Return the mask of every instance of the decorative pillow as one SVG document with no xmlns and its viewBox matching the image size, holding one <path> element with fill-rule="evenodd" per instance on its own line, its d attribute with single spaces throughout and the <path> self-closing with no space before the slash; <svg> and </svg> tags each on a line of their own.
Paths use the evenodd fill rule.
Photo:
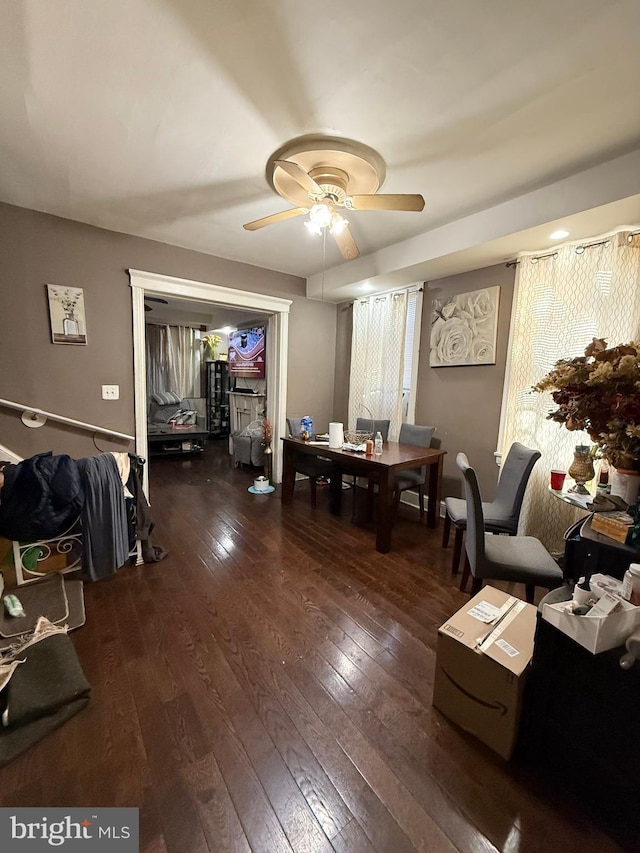
<svg viewBox="0 0 640 853">
<path fill-rule="evenodd" d="M 164 392 L 157 392 L 151 395 L 153 401 L 159 405 L 171 405 L 180 404 L 181 398 L 173 392 L 166 391 Z"/>
<path fill-rule="evenodd" d="M 180 404 L 175 404 L 157 407 L 157 404 L 152 404 L 150 412 L 150 420 L 155 423 L 169 423 L 176 415 L 180 410 Z"/>
</svg>

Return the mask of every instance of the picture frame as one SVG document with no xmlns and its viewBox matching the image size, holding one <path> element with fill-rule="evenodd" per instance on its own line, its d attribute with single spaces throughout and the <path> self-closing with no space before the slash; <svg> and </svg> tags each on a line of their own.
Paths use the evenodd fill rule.
<svg viewBox="0 0 640 853">
<path fill-rule="evenodd" d="M 489 365 L 496 363 L 496 347 L 500 286 L 496 286 L 432 300 L 431 322 L 430 353 L 429 363 L 431 367 L 443 367 Z"/>
<path fill-rule="evenodd" d="M 86 323 L 83 288 L 78 288 L 58 285 L 46 284 L 47 292 L 52 340 L 53 344 L 87 345 Z"/>
</svg>

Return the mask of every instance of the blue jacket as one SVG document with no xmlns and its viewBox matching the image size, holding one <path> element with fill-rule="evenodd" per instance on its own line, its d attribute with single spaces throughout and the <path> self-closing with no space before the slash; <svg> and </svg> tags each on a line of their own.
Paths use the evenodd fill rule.
<svg viewBox="0 0 640 853">
<path fill-rule="evenodd" d="M 79 517 L 83 504 L 83 489 L 77 461 L 66 455 L 54 455 L 49 451 L 14 464 L 4 466 L 4 485 L 0 493 L 0 536 L 20 541 L 32 541 L 50 538 L 64 534 Z"/>
</svg>

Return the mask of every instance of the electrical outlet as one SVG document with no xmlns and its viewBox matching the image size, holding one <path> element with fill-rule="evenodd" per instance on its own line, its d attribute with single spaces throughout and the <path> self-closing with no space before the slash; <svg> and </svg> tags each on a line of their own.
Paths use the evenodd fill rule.
<svg viewBox="0 0 640 853">
<path fill-rule="evenodd" d="M 102 400 L 119 400 L 119 385 L 102 385 Z"/>
</svg>

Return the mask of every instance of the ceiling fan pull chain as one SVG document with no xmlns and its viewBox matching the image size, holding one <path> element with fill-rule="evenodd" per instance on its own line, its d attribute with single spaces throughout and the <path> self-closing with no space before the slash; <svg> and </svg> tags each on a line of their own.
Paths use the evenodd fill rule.
<svg viewBox="0 0 640 853">
<path fill-rule="evenodd" d="M 321 291 L 321 301 L 324 302 L 324 285 L 326 262 L 325 263 L 326 255 L 326 229 L 323 229 L 322 236 L 323 234 L 323 257 L 322 268 Z"/>
</svg>

